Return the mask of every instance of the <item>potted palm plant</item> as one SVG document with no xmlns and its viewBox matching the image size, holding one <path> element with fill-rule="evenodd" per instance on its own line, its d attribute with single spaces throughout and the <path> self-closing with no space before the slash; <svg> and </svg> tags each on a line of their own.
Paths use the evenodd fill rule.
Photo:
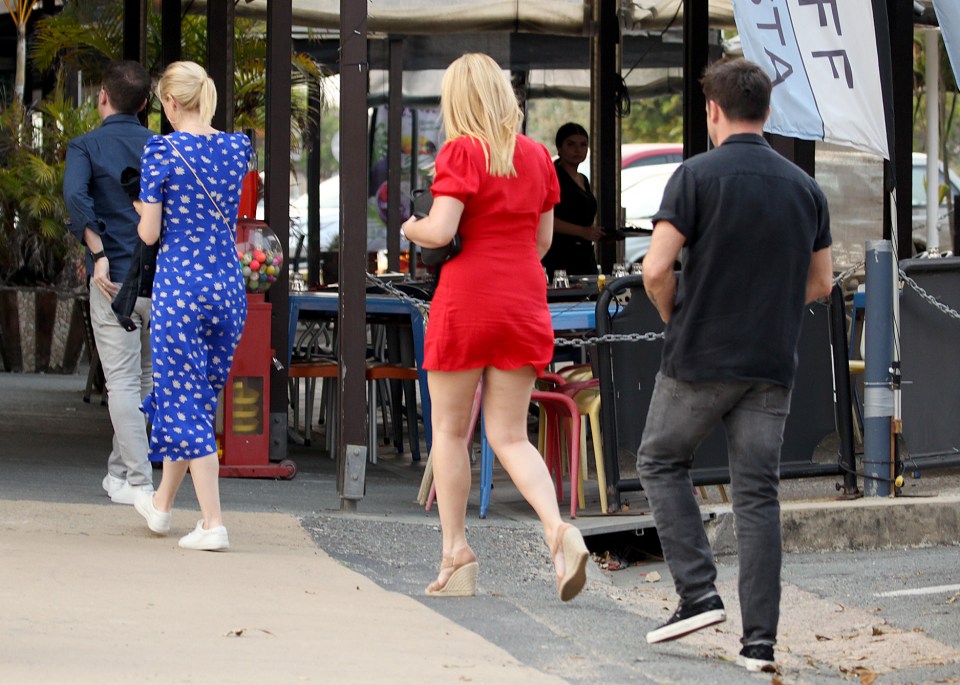
<svg viewBox="0 0 960 685">
<path fill-rule="evenodd" d="M 59 89 L 33 107 L 27 107 L 17 98 L 0 109 L 0 358 L 6 371 L 36 371 L 75 372 L 84 341 L 84 322 L 76 299 L 85 295 L 82 250 L 66 229 L 67 215 L 61 193 L 67 144 L 71 138 L 95 127 L 98 117 L 92 104 L 78 106 L 65 100 Z"/>
</svg>

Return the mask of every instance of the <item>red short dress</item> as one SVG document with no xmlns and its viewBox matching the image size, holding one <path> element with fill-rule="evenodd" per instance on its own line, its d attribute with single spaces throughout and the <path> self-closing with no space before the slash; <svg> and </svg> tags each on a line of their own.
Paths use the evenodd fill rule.
<svg viewBox="0 0 960 685">
<path fill-rule="evenodd" d="M 430 192 L 435 196 L 451 196 L 465 204 L 458 230 L 462 240 L 462 252 L 443 266 L 432 302 L 425 340 L 424 369 L 443 371 L 458 371 L 491 366 L 505 371 L 532 365 L 539 375 L 553 357 L 553 332 L 546 296 L 546 281 L 537 251 L 536 236 L 541 215 L 553 208 L 560 198 L 557 174 L 546 147 L 518 134 L 514 154 L 515 177 L 497 177 L 489 175 L 482 142 L 465 136 L 444 144 L 436 160 L 436 176 Z"/>
</svg>

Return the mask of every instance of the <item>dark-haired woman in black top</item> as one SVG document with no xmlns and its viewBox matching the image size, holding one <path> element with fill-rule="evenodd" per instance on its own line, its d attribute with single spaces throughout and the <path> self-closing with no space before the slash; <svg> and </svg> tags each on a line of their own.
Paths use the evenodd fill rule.
<svg viewBox="0 0 960 685">
<path fill-rule="evenodd" d="M 594 224 L 597 208 L 597 201 L 591 191 L 588 179 L 576 170 L 586 157 L 589 147 L 589 140 L 585 129 L 577 123 L 567 123 L 559 128 L 556 135 L 558 158 L 555 163 L 561 194 L 561 202 L 554 207 L 554 231 L 552 244 L 542 261 L 552 282 L 554 270 L 563 269 L 569 275 L 595 275 L 598 269 L 593 244 L 602 234 L 602 229 Z"/>
</svg>

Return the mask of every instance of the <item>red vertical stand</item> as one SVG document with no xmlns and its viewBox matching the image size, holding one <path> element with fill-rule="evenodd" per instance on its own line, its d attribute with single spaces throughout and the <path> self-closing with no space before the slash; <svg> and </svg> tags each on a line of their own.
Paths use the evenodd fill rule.
<svg viewBox="0 0 960 685">
<path fill-rule="evenodd" d="M 232 369 L 223 392 L 222 433 L 219 437 L 222 448 L 220 470 L 221 477 L 269 477 L 291 479 L 296 473 L 296 464 L 288 459 L 274 464 L 269 461 L 269 426 L 270 368 L 273 355 L 270 345 L 271 317 L 272 304 L 265 302 L 263 294 L 248 294 L 248 312 L 244 330 L 235 353 Z"/>
</svg>

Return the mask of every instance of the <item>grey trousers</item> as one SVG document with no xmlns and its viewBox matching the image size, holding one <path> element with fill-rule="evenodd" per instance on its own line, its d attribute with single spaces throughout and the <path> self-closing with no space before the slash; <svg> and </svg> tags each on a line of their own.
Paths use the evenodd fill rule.
<svg viewBox="0 0 960 685">
<path fill-rule="evenodd" d="M 132 318 L 139 326 L 136 332 L 128 332 L 123 329 L 111 308 L 110 303 L 97 287 L 93 286 L 90 291 L 91 321 L 108 393 L 108 407 L 114 431 L 112 449 L 108 458 L 108 472 L 115 477 L 124 478 L 132 485 L 153 484 L 152 468 L 148 458 L 148 442 L 145 416 L 140 410 L 141 402 L 153 388 L 151 351 L 149 328 L 151 299 L 142 297 L 138 299 Z"/>
<path fill-rule="evenodd" d="M 694 493 L 690 475 L 695 447 L 721 421 L 726 429 L 739 564 L 738 588 L 743 626 L 742 644 L 775 644 L 779 617 L 782 557 L 779 494 L 779 462 L 785 422 L 789 411 L 791 390 L 782 386 L 764 382 L 683 382 L 658 373 L 636 464 L 639 476 L 651 506 L 664 554 L 682 603 L 691 603 L 715 593 L 716 568 Z"/>
</svg>

